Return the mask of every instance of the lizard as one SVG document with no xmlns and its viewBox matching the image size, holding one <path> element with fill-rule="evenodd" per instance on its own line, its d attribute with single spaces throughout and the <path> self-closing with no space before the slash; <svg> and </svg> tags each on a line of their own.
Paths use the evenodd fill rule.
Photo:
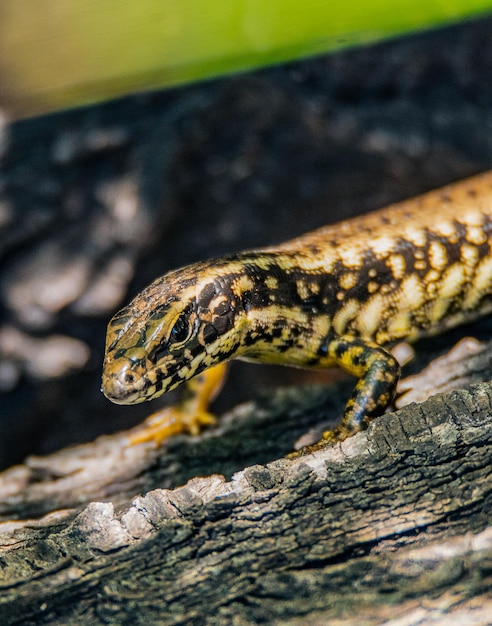
<svg viewBox="0 0 492 626">
<path fill-rule="evenodd" d="M 160 440 L 172 432 L 198 432 L 201 426 L 214 421 L 206 406 L 223 376 L 224 364 L 232 359 L 315 368 L 341 367 L 358 379 L 338 426 L 324 432 L 320 441 L 293 454 L 309 453 L 344 439 L 365 428 L 392 403 L 401 368 L 389 349 L 396 343 L 439 333 L 492 311 L 492 172 L 488 172 L 373 212 L 314 230 L 284 243 L 199 262 L 169 272 L 154 281 L 111 319 L 108 326 L 101 390 L 114 403 L 133 404 L 150 400 L 191 380 L 184 410 L 167 419 L 155 418 L 142 438 Z"/>
</svg>

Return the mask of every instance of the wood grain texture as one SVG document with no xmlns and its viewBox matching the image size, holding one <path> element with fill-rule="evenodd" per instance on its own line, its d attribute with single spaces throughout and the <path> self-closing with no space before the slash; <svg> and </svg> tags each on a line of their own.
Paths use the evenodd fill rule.
<svg viewBox="0 0 492 626">
<path fill-rule="evenodd" d="M 43 476 L 39 458 L 37 482 L 33 482 L 35 459 L 11 472 L 31 472 L 31 484 L 10 495 L 10 509 L 3 518 L 53 511 L 38 520 L 5 522 L 2 527 L 0 616 L 3 624 L 120 624 L 124 623 L 201 624 L 302 623 L 308 614 L 310 623 L 377 624 L 404 616 L 408 623 L 426 623 L 442 614 L 448 620 L 461 614 L 482 624 L 490 607 L 492 540 L 491 516 L 492 386 L 482 383 L 386 414 L 374 422 L 368 430 L 334 447 L 294 461 L 281 460 L 250 466 L 227 479 L 217 474 L 193 478 L 184 486 L 169 490 L 159 488 L 132 499 L 128 496 L 163 473 L 163 465 L 179 480 L 179 464 L 207 449 L 209 468 L 218 469 L 217 443 L 223 456 L 232 455 L 237 442 L 227 429 L 248 436 L 247 424 L 260 414 L 257 430 L 265 440 L 268 407 L 245 407 L 226 419 L 219 443 L 216 432 L 194 439 L 183 437 L 158 451 L 144 445 L 125 452 L 121 441 L 106 439 L 107 451 L 120 449 L 119 479 L 106 473 L 99 441 L 84 448 L 86 466 L 94 481 L 85 476 L 85 496 L 66 483 L 77 480 L 76 459 L 82 460 L 82 448 L 47 457 Z M 284 399 L 292 414 L 312 411 L 320 396 L 300 395 L 294 408 L 292 392 Z M 74 494 L 81 498 L 106 500 L 75 507 Z M 13 473 L 0 484 L 5 510 L 5 485 L 13 486 Z M 490 361 L 490 347 L 481 354 L 482 364 Z"/>
</svg>

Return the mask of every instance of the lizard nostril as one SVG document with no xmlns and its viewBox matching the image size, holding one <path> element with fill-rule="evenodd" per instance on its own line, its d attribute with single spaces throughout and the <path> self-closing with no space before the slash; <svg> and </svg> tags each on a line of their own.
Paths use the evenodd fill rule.
<svg viewBox="0 0 492 626">
<path fill-rule="evenodd" d="M 141 378 L 137 373 L 129 369 L 125 369 L 119 373 L 116 377 L 117 382 L 124 388 L 133 387 L 138 383 Z"/>
<path fill-rule="evenodd" d="M 119 379 L 121 383 L 130 385 L 134 383 L 135 381 L 135 375 L 131 372 L 127 371 L 122 373 L 122 374 L 119 378 Z"/>
<path fill-rule="evenodd" d="M 139 396 L 142 378 L 139 374 L 130 370 L 123 370 L 118 373 L 110 375 L 103 375 L 102 391 L 106 397 L 114 402 L 121 404 L 134 404 L 135 398 Z"/>
</svg>

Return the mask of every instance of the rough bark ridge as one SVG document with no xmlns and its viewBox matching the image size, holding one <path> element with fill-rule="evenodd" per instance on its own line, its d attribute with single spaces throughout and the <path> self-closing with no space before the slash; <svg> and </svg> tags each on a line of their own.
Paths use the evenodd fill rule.
<svg viewBox="0 0 492 626">
<path fill-rule="evenodd" d="M 465 623 L 488 623 L 492 602 L 490 594 L 492 546 L 491 510 L 492 386 L 481 384 L 390 413 L 375 421 L 370 429 L 334 448 L 294 461 L 280 460 L 236 473 L 229 482 L 219 475 L 193 479 L 185 486 L 172 490 L 156 489 L 116 509 L 111 502 L 93 502 L 80 511 L 53 512 L 39 521 L 4 523 L 0 607 L 1 624 L 149 624 L 202 624 L 301 623 L 308 614 L 310 623 L 377 624 L 405 614 L 408 623 L 425 623 L 441 614 L 465 617 Z"/>
</svg>

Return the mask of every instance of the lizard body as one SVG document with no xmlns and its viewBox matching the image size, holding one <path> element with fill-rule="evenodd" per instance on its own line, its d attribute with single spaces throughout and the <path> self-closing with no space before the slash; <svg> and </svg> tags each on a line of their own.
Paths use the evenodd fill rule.
<svg viewBox="0 0 492 626">
<path fill-rule="evenodd" d="M 198 263 L 170 272 L 156 280 L 109 321 L 103 379 L 103 391 L 114 403 L 129 404 L 150 400 L 188 380 L 204 370 L 234 358 L 312 368 L 340 366 L 359 379 L 339 427 L 325 433 L 317 447 L 344 438 L 365 427 L 372 417 L 382 413 L 392 400 L 401 369 L 387 348 L 399 341 L 410 341 L 464 323 L 492 310 L 492 173 L 487 173 L 371 213 L 313 231 L 285 243 Z"/>
</svg>

